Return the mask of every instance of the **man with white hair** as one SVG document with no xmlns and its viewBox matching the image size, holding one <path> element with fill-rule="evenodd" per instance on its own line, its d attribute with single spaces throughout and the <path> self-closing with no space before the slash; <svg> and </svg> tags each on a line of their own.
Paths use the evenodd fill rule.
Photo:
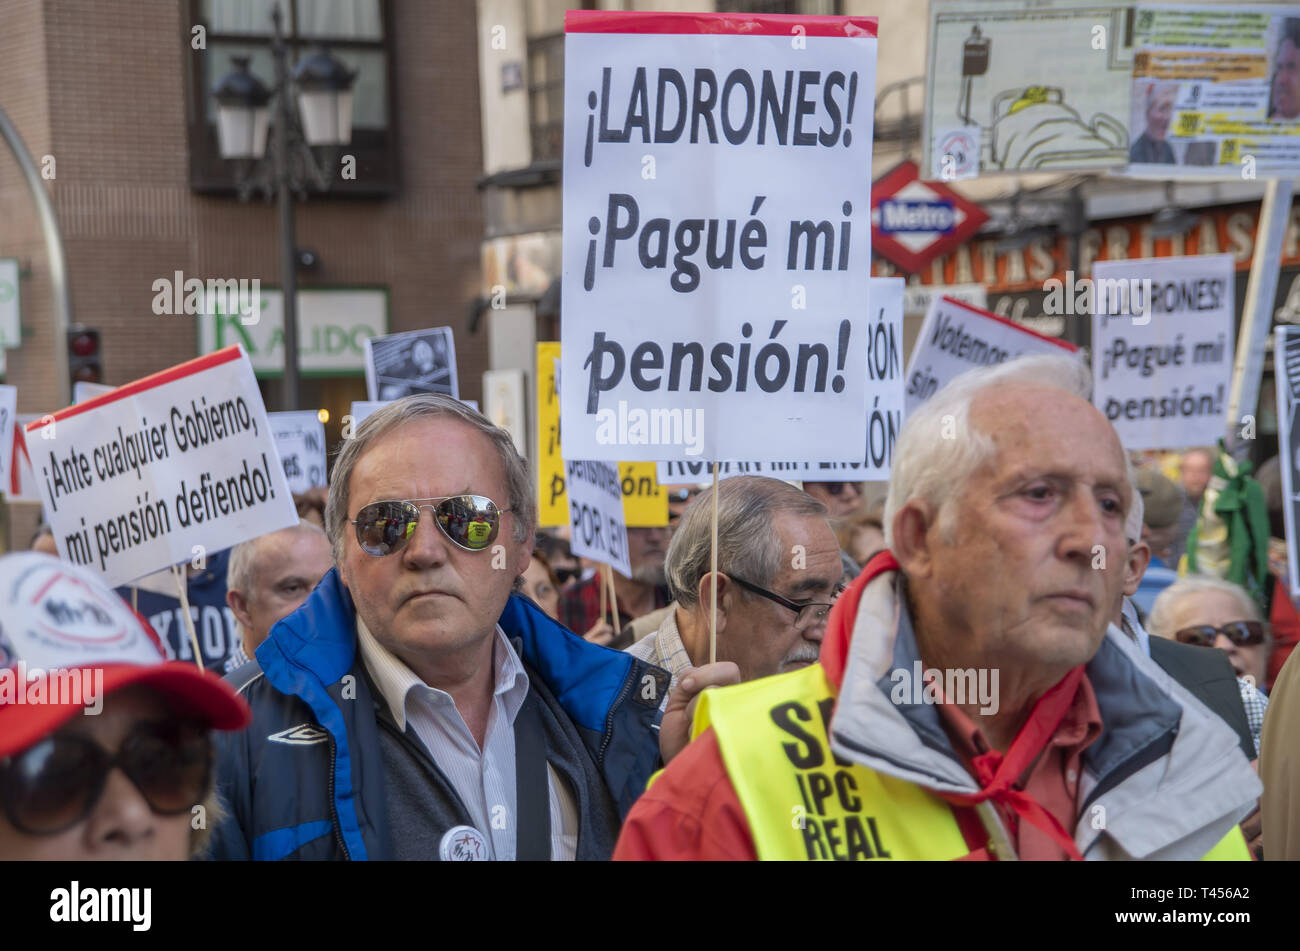
<svg viewBox="0 0 1300 951">
<path fill-rule="evenodd" d="M 226 602 L 239 623 L 240 639 L 225 666 L 225 673 L 232 673 L 249 660 L 257 648 L 268 636 L 273 625 L 299 607 L 332 566 L 329 542 L 322 528 L 309 521 L 301 521 L 297 525 L 262 535 L 239 544 L 232 549 L 227 567 Z"/>
<path fill-rule="evenodd" d="M 1087 399 L 1091 380 L 1085 365 L 1065 357 L 1028 357 L 970 371 L 950 383 L 908 418 L 899 437 L 885 513 L 887 544 L 839 599 L 830 615 L 819 664 L 779 676 L 703 693 L 696 714 L 696 737 L 633 807 L 614 853 L 617 859 L 905 859 L 1177 859 L 1250 857 L 1237 825 L 1253 808 L 1261 787 L 1231 731 L 1154 665 L 1109 620 L 1126 578 L 1124 520 L 1132 500 L 1124 453 L 1114 429 Z"/>
</svg>

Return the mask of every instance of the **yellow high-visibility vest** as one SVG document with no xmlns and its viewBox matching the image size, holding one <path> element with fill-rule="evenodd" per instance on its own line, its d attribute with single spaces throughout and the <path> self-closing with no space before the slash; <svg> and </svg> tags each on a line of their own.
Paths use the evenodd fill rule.
<svg viewBox="0 0 1300 951">
<path fill-rule="evenodd" d="M 724 765 L 748 821 L 759 860 L 953 860 L 971 854 L 950 805 L 939 796 L 917 785 L 834 756 L 827 735 L 836 695 L 819 663 L 790 673 L 708 691 L 700 695 L 693 726 L 694 736 L 711 727 L 715 732 Z M 1240 829 L 1235 828 L 1204 858 L 1249 860 L 1250 856 Z"/>
</svg>

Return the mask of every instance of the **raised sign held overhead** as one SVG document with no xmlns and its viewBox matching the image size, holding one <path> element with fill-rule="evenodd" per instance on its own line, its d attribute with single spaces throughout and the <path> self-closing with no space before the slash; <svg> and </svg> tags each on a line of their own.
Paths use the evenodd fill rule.
<svg viewBox="0 0 1300 951">
<path fill-rule="evenodd" d="M 253 370 L 242 348 L 231 347 L 163 371 L 33 422 L 26 428 L 26 442 L 44 506 L 61 558 L 96 569 L 113 586 L 175 564 L 296 523 L 298 515 L 282 471 Z"/>
<path fill-rule="evenodd" d="M 1064 341 L 1041 335 L 1019 324 L 948 297 L 935 300 L 922 326 L 906 375 L 906 410 L 908 414 L 959 374 L 976 367 L 1000 363 L 1019 355 L 1077 353 L 1077 347 Z"/>
<path fill-rule="evenodd" d="M 603 460 L 737 458 L 753 454 L 794 458 L 865 457 L 868 382 L 852 355 L 865 349 L 870 251 L 869 184 L 876 53 L 875 18 L 570 12 L 566 15 L 562 443 L 565 458 Z"/>
</svg>

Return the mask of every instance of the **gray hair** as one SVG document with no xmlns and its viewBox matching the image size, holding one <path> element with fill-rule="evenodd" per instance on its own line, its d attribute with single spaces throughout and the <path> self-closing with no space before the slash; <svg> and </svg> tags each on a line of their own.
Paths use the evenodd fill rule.
<svg viewBox="0 0 1300 951">
<path fill-rule="evenodd" d="M 422 419 L 446 417 L 458 421 L 478 431 L 488 438 L 501 460 L 509 499 L 493 501 L 514 514 L 514 539 L 519 542 L 526 541 L 535 528 L 537 509 L 528 462 L 517 452 L 510 434 L 467 405 L 449 396 L 438 394 L 417 394 L 394 401 L 366 418 L 339 451 L 331 477 L 325 513 L 325 525 L 336 563 L 341 561 L 344 547 L 344 532 L 348 519 L 350 477 L 358 461 L 373 444 L 386 434 L 406 424 Z"/>
<path fill-rule="evenodd" d="M 246 593 L 251 589 L 258 550 L 262 541 L 281 532 L 313 532 L 325 535 L 324 531 L 312 522 L 300 520 L 297 524 L 244 541 L 232 548 L 227 567 L 227 589 Z"/>
<path fill-rule="evenodd" d="M 1242 608 L 1244 619 L 1262 621 L 1263 617 L 1257 604 L 1245 589 L 1238 585 L 1214 576 L 1194 575 L 1179 580 L 1168 586 L 1157 596 L 1145 626 L 1149 633 L 1161 637 L 1172 639 L 1176 633 L 1173 627 L 1176 604 L 1183 597 L 1191 594 L 1210 591 L 1228 595 L 1235 598 Z"/>
<path fill-rule="evenodd" d="M 801 516 L 826 516 L 828 510 L 821 502 L 783 481 L 760 476 L 740 476 L 721 481 L 718 488 L 718 571 L 738 576 L 753 584 L 766 587 L 780 571 L 786 554 L 773 523 L 773 516 L 781 511 Z M 669 544 L 665 566 L 668 584 L 674 599 L 684 607 L 692 607 L 699 602 L 698 592 L 699 582 L 711 569 L 712 487 L 695 496 L 687 507 Z"/>
<path fill-rule="evenodd" d="M 1059 389 L 1089 401 L 1093 382 L 1087 364 L 1075 356 L 1036 355 L 1015 358 L 1000 364 L 972 369 L 955 377 L 907 418 L 895 445 L 891 477 L 883 515 L 883 527 L 887 546 L 893 548 L 893 525 L 897 512 L 912 499 L 923 498 L 938 510 L 964 486 L 971 476 L 994 457 L 996 449 L 993 439 L 970 424 L 970 407 L 976 398 L 987 389 L 1008 384 L 1038 384 Z"/>
</svg>

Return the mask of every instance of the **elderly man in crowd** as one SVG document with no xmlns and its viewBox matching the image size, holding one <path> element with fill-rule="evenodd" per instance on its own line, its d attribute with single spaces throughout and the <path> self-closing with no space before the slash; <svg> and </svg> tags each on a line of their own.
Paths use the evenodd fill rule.
<svg viewBox="0 0 1300 951">
<path fill-rule="evenodd" d="M 1257 757 L 1262 711 L 1254 723 L 1246 715 L 1256 703 L 1258 691 L 1245 681 L 1239 681 L 1226 655 L 1220 651 L 1208 651 L 1164 637 L 1151 638 L 1140 620 L 1138 597 L 1142 583 L 1151 572 L 1150 564 L 1153 558 L 1150 546 L 1144 538 L 1144 499 L 1142 474 L 1138 473 L 1134 481 L 1133 503 L 1126 521 L 1127 559 L 1123 596 L 1112 612 L 1111 621 L 1135 642 L 1140 650 L 1228 725 L 1237 735 L 1244 754 L 1253 762 Z"/>
<path fill-rule="evenodd" d="M 593 646 L 560 627 L 526 598 L 510 595 L 533 550 L 536 511 L 529 471 L 508 434 L 459 401 L 435 394 L 399 399 L 369 417 L 343 446 L 332 476 L 326 522 L 336 564 L 299 609 L 277 624 L 235 681 L 253 710 L 253 726 L 222 748 L 218 784 L 231 818 L 215 831 L 214 857 L 228 859 L 607 859 L 624 814 L 660 759 L 652 728 L 668 677 L 633 657 Z"/>
<path fill-rule="evenodd" d="M 238 621 L 241 638 L 225 666 L 225 673 L 231 673 L 247 662 L 257 648 L 266 638 L 275 623 L 298 608 L 332 566 L 329 544 L 324 531 L 312 521 L 303 520 L 299 524 L 243 542 L 232 549 L 227 567 L 226 602 Z"/>
<path fill-rule="evenodd" d="M 819 664 L 777 677 L 703 693 L 695 719 L 701 734 L 676 758 L 631 811 L 616 851 L 617 858 L 930 859 L 1009 857 L 1060 859 L 1249 857 L 1238 824 L 1253 808 L 1261 787 L 1231 731 L 1147 659 L 1109 620 L 1126 577 L 1124 524 L 1132 498 L 1123 450 L 1111 425 L 1088 401 L 1089 371 L 1070 357 L 1032 357 L 971 371 L 950 383 L 907 419 L 897 444 L 885 518 L 889 550 L 877 556 L 839 600 L 829 620 Z"/>
<path fill-rule="evenodd" d="M 779 479 L 745 475 L 721 481 L 718 492 L 717 660 L 735 663 L 744 682 L 816 663 L 831 603 L 839 592 L 843 575 L 837 542 L 827 523 L 825 505 Z M 710 644 L 712 489 L 697 496 L 688 507 L 669 546 L 666 570 L 675 606 L 655 633 L 630 647 L 628 652 L 670 672 L 674 686 L 686 672 L 709 661 Z"/>
</svg>

